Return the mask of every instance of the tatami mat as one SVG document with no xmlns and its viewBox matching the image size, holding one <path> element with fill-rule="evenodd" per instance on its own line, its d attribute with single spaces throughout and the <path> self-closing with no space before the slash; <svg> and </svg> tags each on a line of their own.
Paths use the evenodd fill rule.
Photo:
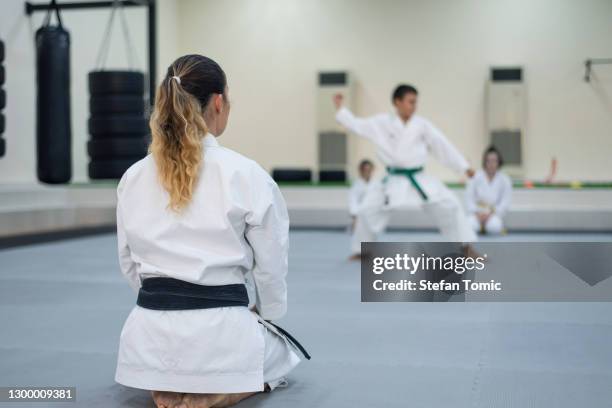
<svg viewBox="0 0 612 408">
<path fill-rule="evenodd" d="M 268 395 L 259 395 L 238 405 L 246 407 L 403 407 L 609 407 L 612 400 L 612 303 L 521 303 L 507 304 L 475 303 L 419 304 L 415 303 L 365 304 L 360 302 L 359 263 L 347 263 L 348 238 L 345 233 L 328 231 L 292 231 L 289 282 L 289 313 L 281 323 L 305 344 L 314 358 L 301 364 L 290 376 L 290 386 Z M 118 337 L 124 320 L 136 298 L 118 271 L 113 234 L 0 250 L 0 386 L 76 386 L 78 407 L 153 407 L 147 392 L 121 387 L 113 382 Z M 611 234 L 558 235 L 525 234 L 505 236 L 504 240 L 531 241 L 557 240 L 612 241 Z M 393 233 L 386 236 L 388 240 L 433 240 L 437 234 Z M 15 407 L 42 406 L 20 402 Z"/>
</svg>

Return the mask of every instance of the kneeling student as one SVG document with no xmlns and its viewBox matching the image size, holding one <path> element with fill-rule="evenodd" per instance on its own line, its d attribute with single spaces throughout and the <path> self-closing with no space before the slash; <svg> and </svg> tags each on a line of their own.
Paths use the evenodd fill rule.
<svg viewBox="0 0 612 408">
<path fill-rule="evenodd" d="M 503 218 L 508 210 L 511 201 L 512 189 L 512 184 L 510 178 L 499 169 L 504 162 L 500 153 L 495 147 L 491 146 L 485 152 L 483 156 L 483 169 L 479 170 L 472 179 L 468 182 L 466 192 L 466 203 L 467 209 L 470 214 L 470 220 L 473 229 L 477 232 L 491 234 L 501 234 L 504 230 Z"/>
<path fill-rule="evenodd" d="M 364 159 L 359 163 L 358 170 L 358 176 L 352 183 L 349 192 L 349 213 L 353 220 L 354 221 L 364 200 L 367 190 L 371 180 L 374 169 L 374 164 L 369 159 Z"/>
<path fill-rule="evenodd" d="M 374 170 L 374 164 L 369 159 L 363 159 L 359 164 L 358 168 L 359 174 L 357 178 L 352 183 L 349 192 L 349 213 L 351 217 L 351 226 L 350 228 L 351 234 L 354 233 L 355 226 L 358 214 L 362 205 L 368 189 L 370 187 L 372 175 Z M 360 253 L 354 253 L 349 258 L 349 260 L 356 260 L 361 259 Z"/>
<path fill-rule="evenodd" d="M 120 266 L 132 287 L 139 292 L 137 304 L 128 317 L 121 334 L 115 381 L 127 386 L 151 391 L 157 408 L 229 406 L 255 393 L 273 389 L 285 382 L 285 376 L 301 361 L 294 351 L 295 339 L 267 320 L 280 318 L 286 313 L 287 303 L 286 281 L 289 222 L 285 202 L 276 184 L 257 163 L 219 144 L 217 139 L 225 129 L 230 109 L 226 76 L 220 66 L 209 58 L 198 55 L 187 55 L 176 60 L 169 68 L 158 90 L 151 121 L 152 139 L 150 154 L 127 170 L 118 186 L 117 229 Z M 244 275 L 250 271 L 254 275 L 257 297 L 255 310 L 250 310 Z"/>
</svg>

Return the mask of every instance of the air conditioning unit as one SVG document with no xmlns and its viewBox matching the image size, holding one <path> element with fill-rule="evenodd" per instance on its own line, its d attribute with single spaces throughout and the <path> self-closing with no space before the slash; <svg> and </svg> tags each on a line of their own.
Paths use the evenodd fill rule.
<svg viewBox="0 0 612 408">
<path fill-rule="evenodd" d="M 505 164 L 505 171 L 513 176 L 523 176 L 523 154 L 526 123 L 526 101 L 525 86 L 523 80 L 523 70 L 519 67 L 493 67 L 491 71 L 491 75 L 487 85 L 486 96 L 486 125 L 488 133 L 489 144 L 494 145 L 502 154 Z"/>
<path fill-rule="evenodd" d="M 318 170 L 316 174 L 332 172 L 337 175 L 339 171 L 347 174 L 352 164 L 351 157 L 355 157 L 355 154 L 351 154 L 355 147 L 355 143 L 337 123 L 335 119 L 336 109 L 333 103 L 333 96 L 338 93 L 343 94 L 345 104 L 348 108 L 352 108 L 354 95 L 352 79 L 349 73 L 345 71 L 335 71 L 331 72 L 320 72 L 318 76 L 317 105 L 318 158 Z"/>
</svg>

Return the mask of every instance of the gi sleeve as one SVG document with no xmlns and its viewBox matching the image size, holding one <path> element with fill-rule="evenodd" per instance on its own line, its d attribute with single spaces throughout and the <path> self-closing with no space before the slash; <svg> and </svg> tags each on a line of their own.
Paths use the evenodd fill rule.
<svg viewBox="0 0 612 408">
<path fill-rule="evenodd" d="M 444 165 L 459 173 L 464 173 L 469 167 L 469 165 L 464 157 L 439 129 L 438 129 L 430 123 L 426 121 L 425 126 L 425 139 L 431 153 Z"/>
<path fill-rule="evenodd" d="M 510 178 L 504 175 L 500 193 L 498 197 L 498 201 L 495 207 L 495 212 L 498 216 L 503 217 L 507 211 L 509 207 L 511 202 L 512 190 L 512 184 Z"/>
<path fill-rule="evenodd" d="M 121 209 L 120 194 L 123 188 L 124 178 L 122 178 L 117 189 L 117 207 L 116 211 L 117 227 L 117 232 L 118 254 L 120 270 L 127 279 L 131 287 L 136 291 L 141 287 L 141 282 L 136 270 L 136 264 L 131 257 L 131 252 L 127 240 L 126 233 L 124 227 Z"/>
<path fill-rule="evenodd" d="M 377 116 L 373 116 L 366 118 L 357 118 L 347 107 L 343 107 L 337 111 L 336 118 L 337 122 L 350 131 L 362 137 L 372 140 L 376 140 L 377 130 L 377 125 L 378 121 Z"/>
<path fill-rule="evenodd" d="M 476 195 L 476 191 L 475 184 L 477 182 L 476 178 L 479 176 L 475 176 L 467 182 L 466 186 L 465 195 L 466 210 L 471 214 L 474 214 L 478 212 L 478 208 L 477 204 L 478 200 Z"/>
<path fill-rule="evenodd" d="M 247 211 L 245 236 L 253 251 L 254 257 L 254 264 L 252 272 L 255 286 L 256 298 L 256 306 L 259 313 L 265 320 L 280 319 L 287 311 L 287 291 L 286 278 L 288 267 L 289 217 L 284 199 L 277 185 L 265 171 L 258 165 L 254 164 L 254 168 L 251 173 L 250 192 L 252 208 Z"/>
</svg>

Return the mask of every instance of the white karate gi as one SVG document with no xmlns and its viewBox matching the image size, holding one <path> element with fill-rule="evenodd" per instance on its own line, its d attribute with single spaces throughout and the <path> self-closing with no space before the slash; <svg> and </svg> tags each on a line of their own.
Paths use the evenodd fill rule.
<svg viewBox="0 0 612 408">
<path fill-rule="evenodd" d="M 485 224 L 485 232 L 491 234 L 498 234 L 502 233 L 504 228 L 503 219 L 511 203 L 512 185 L 510 178 L 498 170 L 491 181 L 484 170 L 479 170 L 475 175 L 473 179 L 468 182 L 466 190 L 466 207 L 470 215 L 470 220 L 473 230 L 477 232 L 482 228 L 476 214 L 492 212 Z"/>
<path fill-rule="evenodd" d="M 247 271 L 252 271 L 257 293 L 256 304 L 261 317 L 245 307 L 227 307 L 195 310 L 157 311 L 135 306 L 124 325 L 121 335 L 116 376 L 116 382 L 140 389 L 194 393 L 230 393 L 262 391 L 266 381 L 273 389 L 300 360 L 285 339 L 277 335 L 275 329 L 262 321 L 281 318 L 287 312 L 286 283 L 289 220 L 284 200 L 277 186 L 265 171 L 253 161 L 219 145 L 213 134 L 203 138 L 204 150 L 202 170 L 190 205 L 183 213 L 177 214 L 167 209 L 168 194 L 158 182 L 156 165 L 152 156 L 148 156 L 128 169 L 118 185 L 117 224 L 119 258 L 121 269 L 134 289 L 139 289 L 142 279 L 155 276 L 170 277 L 202 285 L 243 284 Z"/>
<path fill-rule="evenodd" d="M 354 180 L 349 191 L 349 214 L 352 216 L 357 216 L 360 207 L 365 197 L 368 187 L 369 183 L 360 177 Z"/>
<path fill-rule="evenodd" d="M 425 210 L 433 215 L 443 236 L 448 242 L 474 242 L 477 238 L 457 197 L 438 179 L 424 172 L 419 172 L 414 177 L 429 198 L 426 202 L 404 175 L 389 175 L 381 182 L 375 182 L 368 190 L 358 215 L 350 249 L 355 253 L 360 253 L 360 242 L 375 241 L 387 226 L 391 209 L 413 205 L 422 205 Z M 384 165 L 405 168 L 414 168 L 424 166 L 431 152 L 441 163 L 462 174 L 470 167 L 465 159 L 438 129 L 425 119 L 415 114 L 406 124 L 396 114 L 380 114 L 366 118 L 357 118 L 346 108 L 341 108 L 337 113 L 336 118 L 338 122 L 350 131 L 373 142 L 377 148 L 377 154 Z"/>
</svg>

